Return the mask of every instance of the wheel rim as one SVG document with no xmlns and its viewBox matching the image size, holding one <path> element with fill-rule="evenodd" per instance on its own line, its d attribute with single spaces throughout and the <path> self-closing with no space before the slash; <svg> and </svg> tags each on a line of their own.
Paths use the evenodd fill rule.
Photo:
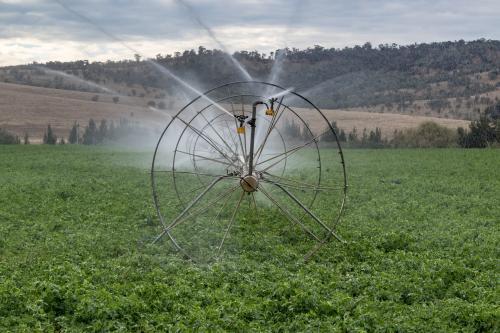
<svg viewBox="0 0 500 333">
<path fill-rule="evenodd" d="M 151 171 L 154 204 L 163 229 L 154 242 L 168 235 L 175 248 L 191 259 L 198 260 L 190 249 L 206 244 L 211 259 L 220 255 L 236 221 L 242 217 L 242 201 L 246 195 L 256 208 L 263 198 L 271 207 L 281 212 L 285 218 L 302 229 L 314 242 L 306 256 L 307 259 L 332 238 L 338 238 L 334 230 L 339 221 L 345 204 L 347 185 L 344 157 L 337 135 L 325 115 L 307 99 L 297 93 L 270 83 L 249 81 L 226 84 L 208 91 L 192 100 L 173 117 L 160 136 L 155 149 Z M 280 96 L 274 113 L 267 118 L 262 116 L 262 109 L 258 110 L 254 140 L 256 145 L 253 157 L 255 172 L 247 175 L 249 166 L 248 141 L 246 130 L 243 134 L 235 133 L 239 123 L 234 115 L 250 115 L 248 108 L 252 100 L 267 100 L 264 90 Z M 335 187 L 323 184 L 324 168 L 322 161 L 323 155 L 332 154 L 332 148 L 319 148 L 319 141 L 328 135 L 334 139 L 332 143 L 338 165 L 325 168 L 330 178 L 334 169 Z M 163 191 L 167 185 L 162 182 L 169 177 L 178 202 L 177 211 L 167 204 L 172 202 Z M 332 205 L 325 205 L 321 200 L 316 211 L 314 204 L 319 194 L 338 192 Z M 207 233 L 218 239 L 211 244 L 194 236 L 195 232 Z M 209 213 L 217 225 L 224 218 L 217 233 L 207 229 Z M 309 107 L 306 111 L 288 105 L 287 99 L 295 99 Z M 173 135 L 178 133 L 175 145 L 169 148 L 165 139 Z M 325 206 L 329 206 L 329 215 L 326 219 L 320 216 Z M 186 237 L 180 229 L 191 224 L 191 230 Z M 170 160 L 172 170 L 164 170 L 164 160 Z M 291 134 L 299 127 L 300 138 Z M 282 144 L 281 149 L 274 143 L 280 140 Z M 188 155 L 188 161 L 179 155 Z M 318 130 L 320 124 L 325 131 Z M 281 166 L 280 172 L 274 172 Z"/>
</svg>

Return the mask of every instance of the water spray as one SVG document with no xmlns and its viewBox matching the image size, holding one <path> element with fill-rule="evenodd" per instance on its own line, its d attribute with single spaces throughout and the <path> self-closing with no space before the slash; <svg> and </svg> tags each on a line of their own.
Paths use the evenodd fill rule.
<svg viewBox="0 0 500 333">
<path fill-rule="evenodd" d="M 190 4 L 185 0 L 176 0 L 177 4 L 178 3 L 187 9 L 190 15 L 197 23 L 199 25 L 205 30 L 212 40 L 216 42 L 216 43 L 224 52 L 229 58 L 235 66 L 242 74 L 245 80 L 253 81 L 253 79 L 246 69 L 243 66 L 228 50 L 224 44 L 219 39 L 214 32 L 208 25 L 204 23 L 200 16 L 191 4 Z"/>
<path fill-rule="evenodd" d="M 121 39 L 108 31 L 84 15 L 76 11 L 67 5 L 63 2 L 59 0 L 53 0 L 58 4 L 67 11 L 79 18 L 86 23 L 91 25 L 108 37 L 113 40 L 121 44 L 121 45 L 135 54 L 137 54 L 146 59 L 145 61 L 161 73 L 173 79 L 187 89 L 191 91 L 195 94 L 201 96 L 210 103 L 213 103 L 213 101 L 194 87 L 166 68 L 167 67 L 162 66 L 155 61 L 142 56 L 141 52 L 130 46 Z M 214 103 L 217 109 L 228 114 L 230 114 L 227 110 L 218 104 Z"/>
<path fill-rule="evenodd" d="M 153 200 L 163 229 L 153 243 L 168 237 L 176 249 L 185 256 L 195 261 L 211 260 L 220 257 L 229 240 L 235 224 L 243 214 L 242 201 L 247 197 L 253 212 L 261 202 L 264 209 L 276 208 L 287 219 L 313 241 L 313 245 L 304 258 L 309 258 L 333 238 L 342 241 L 335 229 L 343 212 L 347 189 L 347 179 L 343 154 L 335 132 L 328 120 L 320 110 L 304 97 L 292 91 L 270 83 L 252 81 L 231 83 L 206 91 L 205 96 L 217 95 L 218 99 L 214 103 L 197 110 L 190 109 L 202 96 L 197 97 L 183 108 L 171 119 L 157 142 L 151 168 Z M 324 167 L 325 154 L 331 154 L 332 150 L 319 149 L 320 140 L 326 136 L 333 137 L 337 154 L 333 156 L 335 163 Z M 286 104 L 286 96 L 298 98 L 311 107 L 306 111 L 301 109 L 295 110 Z M 210 112 L 218 103 L 231 104 L 231 115 Z M 302 125 L 301 134 L 291 133 L 287 124 L 292 120 Z M 322 124 L 322 131 L 312 129 L 305 117 L 309 120 L 315 117 L 315 122 Z M 256 128 L 260 128 L 266 135 L 260 143 L 256 139 Z M 175 192 L 176 200 L 163 193 L 163 188 L 172 188 Z M 178 201 L 179 213 L 173 214 L 169 208 L 173 201 Z M 274 97 L 269 98 L 259 94 L 267 90 L 275 90 Z M 330 213 L 326 216 L 318 210 L 318 206 L 327 207 Z M 176 144 L 164 139 L 173 138 L 172 131 L 176 133 Z"/>
<path fill-rule="evenodd" d="M 151 59 L 146 59 L 148 63 L 160 72 L 173 79 L 197 96 L 170 118 L 156 145 L 151 168 L 153 200 L 163 229 L 152 243 L 157 243 L 167 235 L 175 248 L 186 257 L 196 261 L 202 257 L 209 260 L 219 257 L 230 242 L 234 224 L 243 214 L 242 202 L 246 197 L 253 212 L 257 211 L 257 203 L 263 203 L 264 209 L 276 208 L 293 225 L 301 230 L 314 244 L 304 258 L 307 260 L 333 238 L 342 241 L 336 230 L 343 211 L 347 193 L 347 179 L 344 158 L 338 138 L 328 119 L 312 102 L 295 92 L 272 83 L 249 81 L 229 83 L 202 93 L 166 68 Z M 136 54 L 141 54 L 120 39 L 86 17 L 72 9 L 59 0 L 55 0 L 59 5 Z M 331 153 L 332 149 L 320 149 L 320 139 L 328 136 L 338 154 L 325 156 L 326 151 Z M 310 110 L 294 109 L 285 102 L 288 97 L 299 98 Z M 256 136 L 257 128 L 266 135 L 258 143 Z M 328 207 L 327 217 L 318 210 L 318 206 Z M 179 212 L 174 214 L 171 205 L 176 201 Z M 313 117 L 315 126 L 322 125 L 321 132 L 311 126 Z M 266 106 L 265 112 L 261 115 L 258 106 Z M 231 104 L 231 112 L 224 107 L 222 103 Z M 175 198 L 165 193 L 165 189 L 175 193 Z M 325 158 L 330 160 L 326 169 L 323 165 Z M 207 101 L 209 105 L 200 105 L 199 100 Z M 250 136 L 246 135 L 246 126 L 250 127 Z"/>
<path fill-rule="evenodd" d="M 53 70 L 45 66 L 39 65 L 35 65 L 31 67 L 33 67 L 48 74 L 50 74 L 56 76 L 60 76 L 68 79 L 74 81 L 96 88 L 105 92 L 106 93 L 114 95 L 122 95 L 117 92 L 106 87 L 90 81 L 86 80 L 83 79 L 75 75 L 72 75 L 62 71 Z"/>
</svg>

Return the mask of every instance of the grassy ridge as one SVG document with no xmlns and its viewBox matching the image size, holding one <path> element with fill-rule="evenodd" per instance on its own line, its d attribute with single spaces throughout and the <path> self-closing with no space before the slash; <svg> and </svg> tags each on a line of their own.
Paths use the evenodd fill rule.
<svg viewBox="0 0 500 333">
<path fill-rule="evenodd" d="M 497 170 L 500 163 L 500 154 L 494 150 L 349 150 L 346 154 L 350 179 L 349 206 L 339 231 L 348 244 L 331 243 L 308 265 L 298 265 L 302 247 L 302 239 L 281 239 L 279 244 L 264 246 L 251 237 L 242 238 L 241 257 L 229 256 L 224 261 L 208 266 L 199 266 L 187 263 L 161 246 L 148 246 L 148 240 L 159 230 L 151 203 L 149 177 L 147 171 L 150 154 L 104 148 L 21 146 L 0 148 L 0 330 L 39 331 L 150 331 L 171 329 L 261 331 L 389 331 L 410 332 L 433 331 L 493 331 L 498 328 L 498 259 L 500 178 Z M 276 233 L 272 227 L 280 216 L 269 209 L 250 228 L 257 228 L 262 235 Z"/>
</svg>

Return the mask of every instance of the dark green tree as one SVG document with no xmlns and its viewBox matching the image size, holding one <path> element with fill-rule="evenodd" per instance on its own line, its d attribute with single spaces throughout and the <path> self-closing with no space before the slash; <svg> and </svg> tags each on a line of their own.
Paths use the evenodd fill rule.
<svg viewBox="0 0 500 333">
<path fill-rule="evenodd" d="M 355 126 L 350 133 L 348 135 L 348 141 L 351 143 L 357 143 L 359 140 L 357 129 Z"/>
<path fill-rule="evenodd" d="M 347 140 L 346 134 L 344 130 L 342 128 L 340 131 L 339 137 L 339 141 L 342 142 L 346 142 Z"/>
<path fill-rule="evenodd" d="M 361 141 L 362 144 L 365 145 L 367 144 L 369 140 L 368 133 L 366 128 L 364 128 L 363 131 Z"/>
<path fill-rule="evenodd" d="M 75 144 L 79 142 L 78 133 L 78 127 L 79 125 L 75 122 L 72 127 L 69 134 L 68 141 L 71 144 Z"/>
<path fill-rule="evenodd" d="M 97 142 L 97 130 L 95 122 L 92 118 L 91 120 L 90 118 L 88 126 L 85 129 L 85 131 L 83 135 L 83 144 L 88 145 L 95 145 Z"/>
<path fill-rule="evenodd" d="M 97 134 L 97 143 L 103 143 L 106 138 L 107 138 L 108 134 L 108 129 L 106 120 L 102 119 L 104 120 L 101 120 L 99 128 Z"/>
<path fill-rule="evenodd" d="M 327 125 L 323 132 L 326 133 L 322 135 L 321 140 L 327 142 L 335 142 L 335 135 L 336 134 L 338 136 L 340 131 L 337 125 L 336 121 L 332 121 L 330 125 L 331 125 L 331 129 L 329 125 L 328 127 Z M 335 133 L 335 134 L 334 134 L 331 130 L 332 128 Z"/>
<path fill-rule="evenodd" d="M 297 139 L 303 138 L 302 137 L 302 132 L 300 126 L 293 120 L 291 121 L 287 121 L 284 126 L 283 131 L 283 133 L 286 138 Z"/>
<path fill-rule="evenodd" d="M 49 123 L 47 130 L 44 134 L 43 141 L 44 144 L 49 144 L 53 145 L 57 143 L 57 137 L 54 133 L 52 129 L 50 124 Z"/>
<path fill-rule="evenodd" d="M 371 130 L 368 139 L 368 143 L 372 146 L 379 146 L 383 143 L 382 136 L 382 132 L 380 128 L 376 127 L 375 131 Z"/>
<path fill-rule="evenodd" d="M 494 122 L 489 118 L 484 115 L 479 118 L 481 119 L 472 122 L 469 126 L 469 131 L 467 132 L 462 128 L 458 129 L 458 142 L 461 147 L 468 148 L 483 148 L 487 147 L 496 141 L 497 141 L 497 137 L 496 122 Z"/>
<path fill-rule="evenodd" d="M 116 129 L 113 121 L 111 121 L 109 126 L 107 136 L 109 140 L 115 140 L 117 135 L 116 134 Z"/>
</svg>

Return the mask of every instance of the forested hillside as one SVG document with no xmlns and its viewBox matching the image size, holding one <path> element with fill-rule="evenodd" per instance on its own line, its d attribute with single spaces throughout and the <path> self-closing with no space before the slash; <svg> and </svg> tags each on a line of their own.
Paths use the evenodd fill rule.
<svg viewBox="0 0 500 333">
<path fill-rule="evenodd" d="M 245 51 L 233 54 L 256 80 L 268 80 L 272 75 L 274 63 L 274 82 L 293 88 L 311 98 L 323 108 L 367 108 L 367 111 L 415 114 L 467 119 L 475 119 L 478 113 L 497 102 L 500 95 L 500 40 L 480 40 L 467 42 L 462 41 L 401 46 L 393 44 L 374 47 L 370 44 L 341 49 L 317 47 L 303 49 L 286 49 L 267 54 Z M 46 72 L 46 68 L 62 72 L 109 87 L 121 94 L 159 100 L 167 100 L 177 92 L 178 83 L 161 73 L 149 62 L 136 55 L 134 60 L 98 62 L 89 62 L 85 60 L 70 62 L 52 62 L 0 68 L 0 81 L 47 87 L 98 92 L 97 88 L 51 72 Z M 242 75 L 227 56 L 221 50 L 209 50 L 201 46 L 196 50 L 188 50 L 170 55 L 158 54 L 154 60 L 202 90 L 225 82 L 243 80 Z"/>
</svg>

